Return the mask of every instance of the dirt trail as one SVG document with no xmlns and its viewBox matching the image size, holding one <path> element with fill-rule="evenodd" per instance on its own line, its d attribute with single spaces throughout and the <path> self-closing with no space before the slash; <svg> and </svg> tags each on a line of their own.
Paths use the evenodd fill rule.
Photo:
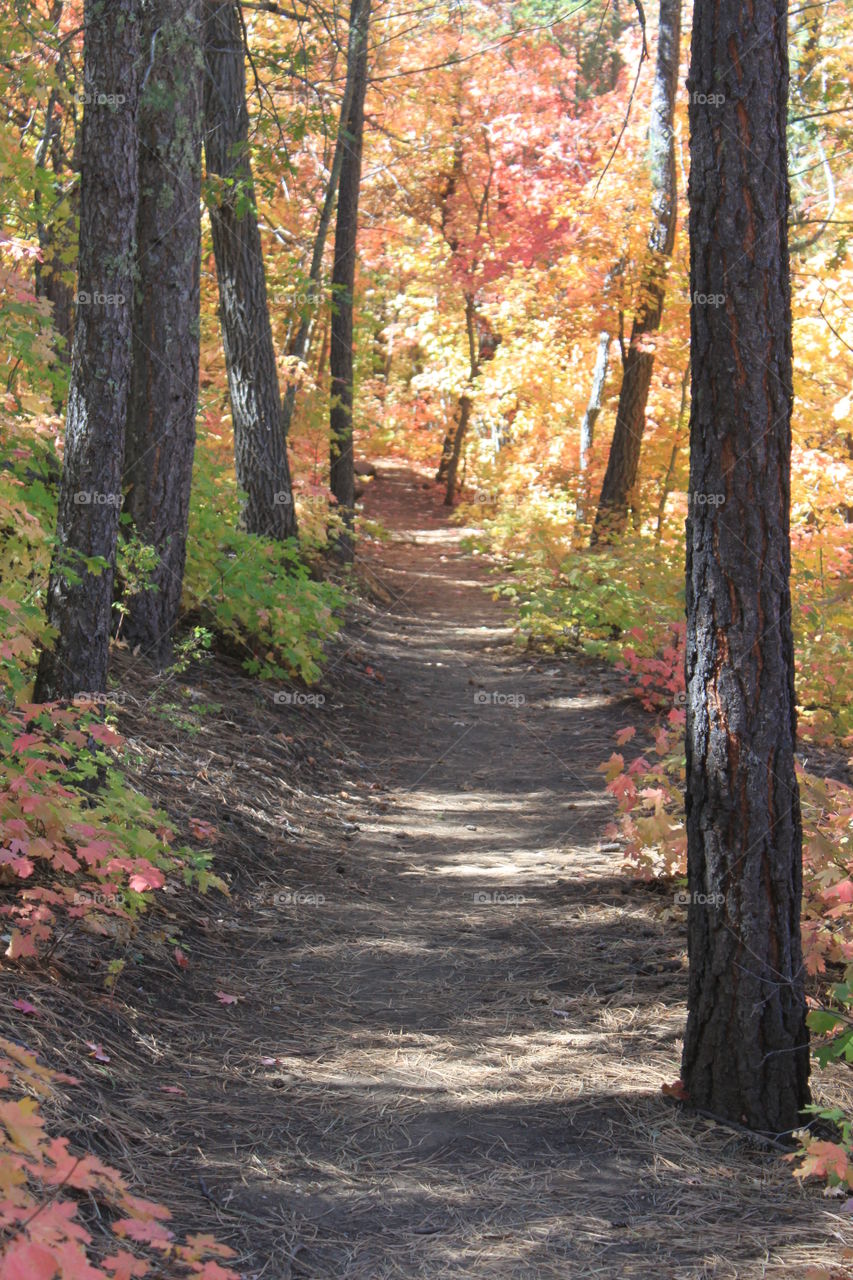
<svg viewBox="0 0 853 1280">
<path fill-rule="evenodd" d="M 530 658 L 511 646 L 506 612 L 483 589 L 488 569 L 460 548 L 460 537 L 419 476 L 385 463 L 366 504 L 394 533 L 368 556 L 367 570 L 387 603 L 361 618 L 332 666 L 322 707 L 283 708 L 236 671 L 198 677 L 197 698 L 216 696 L 223 706 L 193 739 L 139 714 L 124 725 L 139 751 L 140 776 L 170 807 L 215 821 L 224 834 L 216 857 L 235 871 L 234 901 L 200 919 L 172 918 L 191 963 L 185 974 L 141 973 L 127 982 L 132 1011 L 94 1005 L 75 1012 L 77 1034 L 102 1039 L 114 1061 L 97 1122 L 105 1150 L 146 1174 L 170 1162 L 165 1194 L 194 1229 L 214 1229 L 238 1251 L 247 1275 L 260 1278 L 517 1280 L 804 1276 L 808 1265 L 838 1257 L 845 1228 L 831 1203 L 799 1188 L 779 1161 L 704 1120 L 683 1116 L 659 1091 L 678 1071 L 685 977 L 681 926 L 659 922 L 660 896 L 627 880 L 603 834 L 611 808 L 597 765 L 611 753 L 615 729 L 636 719 L 614 677 L 589 664 Z M 325 796 L 315 796 L 319 766 L 330 780 Z M 216 989 L 241 998 L 223 1007 Z M 158 1092 L 166 1081 L 185 1095 Z"/>
</svg>

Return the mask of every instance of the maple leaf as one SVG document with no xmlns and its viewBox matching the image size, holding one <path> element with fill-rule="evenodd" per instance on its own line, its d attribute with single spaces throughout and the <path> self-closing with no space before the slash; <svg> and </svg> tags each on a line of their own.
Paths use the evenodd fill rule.
<svg viewBox="0 0 853 1280">
<path fill-rule="evenodd" d="M 158 868 L 144 864 L 136 863 L 136 869 L 129 879 L 129 887 L 135 891 L 141 892 L 151 889 L 161 888 L 165 883 L 165 876 Z"/>
<path fill-rule="evenodd" d="M 3 1280 L 54 1280 L 61 1266 L 55 1252 L 44 1245 L 30 1241 L 19 1239 L 11 1242 L 4 1251 L 2 1259 L 2 1270 Z"/>
<path fill-rule="evenodd" d="M 636 728 L 632 726 L 628 726 L 618 732 L 615 736 L 615 738 L 617 745 L 622 746 L 635 736 L 636 732 Z"/>
<path fill-rule="evenodd" d="M 215 992 L 217 998 L 222 1004 L 227 1005 L 235 1004 L 239 1001 L 240 997 L 219 990 Z"/>
<path fill-rule="evenodd" d="M 91 1051 L 89 1056 L 100 1062 L 106 1063 L 110 1062 L 110 1058 L 105 1052 L 102 1045 L 92 1042 L 86 1042 L 87 1046 Z"/>
<path fill-rule="evenodd" d="M 32 1014 L 40 1016 L 36 1007 L 25 999 L 18 999 L 13 1002 L 13 1008 L 27 1015 Z"/>
<path fill-rule="evenodd" d="M 106 746 L 120 746 L 123 742 L 123 737 L 107 726 L 102 724 L 89 725 L 89 733 L 95 740 Z"/>
<path fill-rule="evenodd" d="M 30 1098 L 23 1098 L 16 1101 L 0 1101 L 0 1123 L 6 1131 L 13 1146 L 22 1151 L 35 1156 L 44 1139 L 44 1122 L 38 1111 L 36 1100 Z"/>
</svg>

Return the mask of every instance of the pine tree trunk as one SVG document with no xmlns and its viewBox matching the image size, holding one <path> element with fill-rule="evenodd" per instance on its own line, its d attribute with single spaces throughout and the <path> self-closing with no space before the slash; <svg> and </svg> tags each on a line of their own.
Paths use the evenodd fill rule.
<svg viewBox="0 0 853 1280">
<path fill-rule="evenodd" d="M 179 614 L 185 557 L 195 433 L 199 360 L 199 290 L 203 33 L 201 0 L 150 0 L 144 6 L 143 49 L 154 48 L 154 59 L 140 102 L 139 207 L 137 221 L 137 279 L 134 310 L 133 362 L 125 451 L 125 483 L 131 485 L 124 504 L 137 536 L 156 550 L 159 559 L 148 589 L 129 597 L 121 636 L 162 667 L 170 660 L 173 630 Z"/>
<path fill-rule="evenodd" d="M 338 540 L 337 551 L 343 560 L 352 560 L 354 553 L 352 526 L 354 511 L 353 410 L 353 304 L 365 97 L 367 85 L 370 0 L 351 0 L 348 65 L 352 65 L 352 93 L 340 173 L 332 281 L 333 303 L 330 356 L 331 394 L 330 425 L 330 487 L 344 521 L 344 531 Z"/>
<path fill-rule="evenodd" d="M 802 832 L 794 765 L 795 718 L 789 534 L 792 362 L 787 216 L 786 102 L 788 79 L 786 8 L 782 0 L 697 0 L 693 24 L 690 119 L 691 362 L 692 373 L 690 506 L 687 530 L 687 808 L 690 984 L 682 1074 L 691 1104 L 774 1136 L 795 1129 L 808 1096 L 808 1053 L 800 930 Z"/>
<path fill-rule="evenodd" d="M 591 539 L 592 545 L 620 534 L 625 530 L 630 503 L 637 479 L 648 397 L 654 361 L 654 335 L 659 329 L 663 310 L 667 271 L 675 240 L 677 205 L 675 147 L 673 128 L 680 54 L 681 0 L 660 0 L 659 30 L 650 125 L 650 159 L 653 190 L 652 219 L 641 283 L 640 301 L 633 322 L 629 346 L 625 362 L 615 427 Z"/>
<path fill-rule="evenodd" d="M 42 651 L 36 684 L 36 700 L 67 699 L 81 692 L 100 692 L 106 689 L 113 579 L 121 497 L 121 476 L 126 410 L 131 367 L 131 322 L 134 238 L 137 206 L 137 116 L 140 14 L 138 0 L 86 0 L 84 11 L 84 87 L 86 98 L 82 122 L 79 264 L 77 304 L 57 527 L 57 548 L 52 562 L 47 600 L 47 620 L 58 632 L 53 648 Z M 103 563 L 99 568 L 90 562 L 95 557 Z"/>
<path fill-rule="evenodd" d="M 282 540 L 296 534 L 296 521 L 283 425 L 279 383 L 268 308 L 264 263 L 255 203 L 249 152 L 244 50 L 240 12 L 235 0 L 205 0 L 205 152 L 208 177 L 219 179 L 208 204 L 219 290 L 221 325 L 232 413 L 237 481 L 246 496 L 241 518 L 246 531 Z"/>
</svg>

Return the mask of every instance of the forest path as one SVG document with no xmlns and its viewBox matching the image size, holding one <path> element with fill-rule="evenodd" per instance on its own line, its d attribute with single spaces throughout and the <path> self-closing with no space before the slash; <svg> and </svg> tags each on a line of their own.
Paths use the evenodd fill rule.
<svg viewBox="0 0 853 1280">
<path fill-rule="evenodd" d="M 507 611 L 487 594 L 488 567 L 468 552 L 423 477 L 387 462 L 366 495 L 366 510 L 393 531 L 393 539 L 369 550 L 364 570 L 389 604 L 362 611 L 323 682 L 324 705 L 275 706 L 270 691 L 221 663 L 192 677 L 191 697 L 215 706 L 193 737 L 171 718 L 126 717 L 125 732 L 155 768 L 140 771 L 164 804 L 218 825 L 217 863 L 235 876 L 231 901 L 211 896 L 209 916 L 170 918 L 191 964 L 181 973 L 141 972 L 132 979 L 132 1018 L 108 1007 L 76 1011 L 75 1032 L 106 1044 L 113 1084 L 98 1102 L 107 1155 L 118 1146 L 174 1206 L 182 1226 L 214 1231 L 236 1249 L 246 1275 L 257 1280 L 440 1280 L 691 1279 L 695 1277 L 804 1277 L 807 1267 L 837 1257 L 843 1228 L 833 1205 L 797 1184 L 781 1161 L 705 1120 L 684 1115 L 660 1091 L 678 1072 L 685 980 L 682 923 L 660 919 L 661 895 L 623 876 L 620 855 L 602 836 L 612 807 L 597 766 L 611 753 L 615 729 L 636 719 L 613 674 L 583 661 L 530 657 L 511 645 Z"/>
</svg>

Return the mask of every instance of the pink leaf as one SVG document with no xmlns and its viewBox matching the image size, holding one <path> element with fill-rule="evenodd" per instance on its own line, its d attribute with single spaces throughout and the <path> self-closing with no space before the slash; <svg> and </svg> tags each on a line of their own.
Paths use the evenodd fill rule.
<svg viewBox="0 0 853 1280">
<path fill-rule="evenodd" d="M 222 1004 L 227 1005 L 236 1004 L 240 998 L 239 996 L 229 994 L 223 991 L 216 991 L 215 994 L 217 998 Z"/>
</svg>

